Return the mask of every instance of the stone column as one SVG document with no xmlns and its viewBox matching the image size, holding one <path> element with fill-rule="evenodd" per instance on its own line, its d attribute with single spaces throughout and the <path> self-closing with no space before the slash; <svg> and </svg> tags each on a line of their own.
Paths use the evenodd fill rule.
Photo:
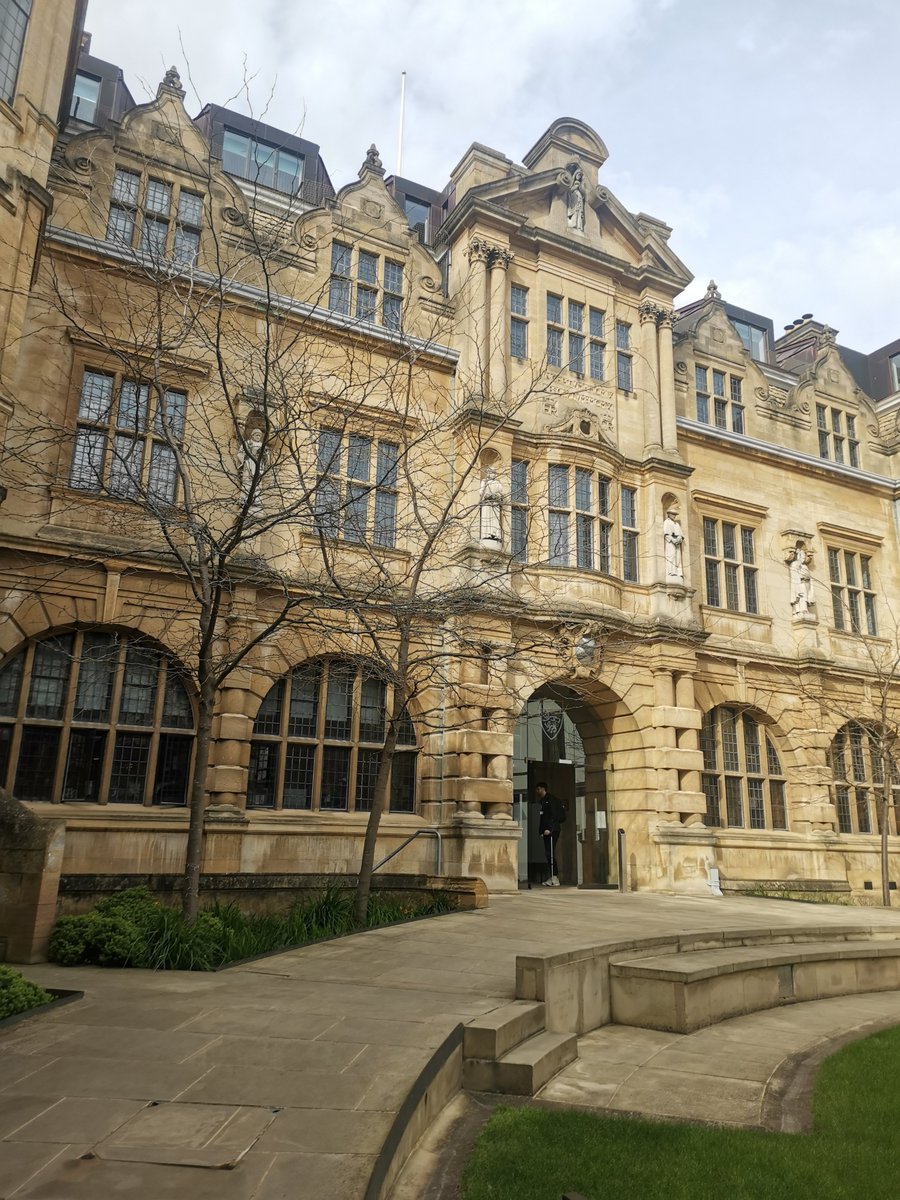
<svg viewBox="0 0 900 1200">
<path fill-rule="evenodd" d="M 502 402 L 505 397 L 508 379 L 507 349 L 508 325 L 507 271 L 513 256 L 509 251 L 497 248 L 491 251 L 488 262 L 490 277 L 489 285 L 490 305 L 489 323 L 490 327 L 490 358 L 488 371 L 489 387 L 487 394 L 493 402 Z"/>
<path fill-rule="evenodd" d="M 484 239 L 476 237 L 470 241 L 467 253 L 470 265 L 470 278 L 467 290 L 468 301 L 471 305 L 476 340 L 475 351 L 476 368 L 481 377 L 477 389 L 484 398 L 490 394 L 489 370 L 490 352 L 490 300 L 488 290 L 489 264 L 492 248 Z"/>
<path fill-rule="evenodd" d="M 662 445 L 665 450 L 677 451 L 677 443 L 676 406 L 674 372 L 673 337 L 674 312 L 662 309 L 659 316 L 658 332 L 659 387 L 661 418 Z"/>
<path fill-rule="evenodd" d="M 659 313 L 659 306 L 651 301 L 643 301 L 639 307 L 640 330 L 639 363 L 644 425 L 645 451 L 661 449 L 660 411 L 658 393 L 659 361 L 657 335 L 657 320 Z"/>
</svg>

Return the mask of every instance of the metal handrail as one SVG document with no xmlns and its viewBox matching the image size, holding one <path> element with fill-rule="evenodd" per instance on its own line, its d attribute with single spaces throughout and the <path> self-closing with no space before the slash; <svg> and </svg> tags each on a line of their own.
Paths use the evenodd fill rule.
<svg viewBox="0 0 900 1200">
<path fill-rule="evenodd" d="M 436 851 L 435 874 L 439 876 L 442 874 L 442 841 L 440 832 L 433 828 L 424 828 L 418 830 L 407 838 L 393 851 L 373 867 L 373 874 L 403 850 L 408 845 L 417 838 L 424 835 L 430 835 L 436 837 Z"/>
</svg>

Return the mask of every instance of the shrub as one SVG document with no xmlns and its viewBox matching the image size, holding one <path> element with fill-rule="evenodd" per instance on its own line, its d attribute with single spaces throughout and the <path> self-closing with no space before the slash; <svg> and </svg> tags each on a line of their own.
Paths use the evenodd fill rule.
<svg viewBox="0 0 900 1200">
<path fill-rule="evenodd" d="M 42 988 L 28 981 L 18 971 L 0 964 L 0 1020 L 53 1001 L 53 996 Z"/>
</svg>

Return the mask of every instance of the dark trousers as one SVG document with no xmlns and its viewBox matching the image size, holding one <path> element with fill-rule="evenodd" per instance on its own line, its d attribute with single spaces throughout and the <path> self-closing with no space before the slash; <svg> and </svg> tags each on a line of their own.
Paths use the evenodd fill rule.
<svg viewBox="0 0 900 1200">
<path fill-rule="evenodd" d="M 542 835 L 544 844 L 545 855 L 551 877 L 558 874 L 556 858 L 557 848 L 558 834 L 551 835 Z"/>
</svg>

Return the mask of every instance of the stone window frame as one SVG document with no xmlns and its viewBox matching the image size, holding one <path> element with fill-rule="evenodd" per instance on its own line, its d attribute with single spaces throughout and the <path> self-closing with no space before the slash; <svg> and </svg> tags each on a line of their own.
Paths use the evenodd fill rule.
<svg viewBox="0 0 900 1200">
<path fill-rule="evenodd" d="M 634 350 L 632 338 L 632 323 L 617 319 L 615 323 L 616 363 L 616 382 L 618 390 L 630 393 L 635 392 L 634 381 Z"/>
<path fill-rule="evenodd" d="M 366 784 L 372 787 L 386 728 L 386 715 L 393 701 L 392 686 L 362 664 L 333 655 L 303 661 L 273 683 L 262 702 L 254 722 L 249 761 L 246 806 L 251 811 L 300 811 L 350 815 L 370 812 L 371 798 L 360 793 Z M 417 812 L 418 741 L 412 720 L 407 716 L 402 726 L 391 774 L 389 811 L 411 815 Z M 322 789 L 340 786 L 341 763 L 346 771 L 344 795 L 330 795 Z M 375 720 L 364 721 L 373 712 L 383 713 L 381 738 L 375 736 Z M 332 680 L 339 681 L 332 691 Z"/>
<path fill-rule="evenodd" d="M 179 486 L 176 451 L 183 441 L 188 413 L 189 395 L 185 387 L 162 385 L 161 390 L 146 379 L 138 378 L 116 366 L 106 367 L 79 356 L 75 364 L 71 401 L 73 436 L 66 481 L 72 491 L 119 501 L 131 501 L 153 505 L 172 505 L 177 502 Z M 139 450 L 140 464 L 136 471 L 131 461 Z M 108 381 L 108 395 L 101 381 Z"/>
<path fill-rule="evenodd" d="M 883 783 L 883 763 L 879 762 L 877 724 L 850 720 L 838 729 L 829 746 L 827 759 L 832 778 L 833 797 L 838 819 L 838 833 L 845 834 L 880 835 L 880 796 Z M 895 763 L 892 767 L 892 793 L 893 801 L 888 810 L 889 834 L 894 837 L 900 830 L 900 774 Z"/>
<path fill-rule="evenodd" d="M 32 0 L 9 0 L 9 21 L 4 26 L 2 32 L 3 36 L 0 42 L 0 100 L 10 105 L 14 103 L 29 20 L 32 9 Z"/>
<path fill-rule="evenodd" d="M 510 330 L 509 347 L 510 357 L 523 360 L 529 356 L 529 318 L 528 305 L 529 289 L 523 285 L 516 283 L 510 283 Z"/>
<path fill-rule="evenodd" d="M 130 807 L 186 807 L 187 783 L 194 751 L 196 716 L 194 700 L 187 676 L 164 649 L 137 634 L 130 635 L 98 626 L 30 639 L 0 666 L 0 782 L 21 799 L 54 803 L 126 804 Z M 96 795 L 73 795 L 79 771 L 95 778 Z M 45 761 L 45 794 L 29 795 L 39 771 L 38 756 Z M 29 755 L 36 760 L 30 787 L 24 770 Z M 141 695 L 147 700 L 147 709 L 140 711 Z M 135 772 L 143 770 L 142 783 Z"/>
<path fill-rule="evenodd" d="M 826 555 L 832 604 L 832 628 L 839 632 L 864 637 L 878 637 L 877 593 L 873 583 L 873 566 L 874 556 L 871 551 L 865 552 L 858 546 L 830 541 L 826 545 Z"/>
<path fill-rule="evenodd" d="M 857 414 L 831 402 L 824 404 L 816 402 L 816 426 L 818 441 L 818 452 L 821 459 L 847 465 L 857 469 L 861 467 L 859 450 L 860 442 L 856 434 L 856 424 Z"/>
<path fill-rule="evenodd" d="M 700 747 L 703 757 L 701 785 L 707 801 L 705 824 L 710 828 L 787 831 L 789 827 L 786 794 L 786 779 L 778 747 L 765 724 L 756 715 L 736 705 L 722 703 L 702 713 Z"/>
<path fill-rule="evenodd" d="M 637 488 L 616 479 L 615 474 L 584 462 L 574 455 L 570 462 L 547 461 L 546 468 L 547 555 L 545 565 L 553 569 L 569 569 L 599 574 L 629 582 L 638 582 L 638 526 L 626 525 L 622 494 L 629 493 L 634 497 L 634 519 L 637 523 Z M 634 578 L 630 578 L 625 565 L 633 559 Z M 618 561 L 616 551 L 616 527 L 621 533 Z M 554 554 L 554 528 L 559 536 L 557 550 Z M 565 493 L 554 481 L 565 479 Z"/>
<path fill-rule="evenodd" d="M 328 309 L 366 325 L 380 324 L 383 328 L 398 332 L 402 331 L 405 269 L 404 263 L 382 252 L 335 237 L 332 241 L 328 290 Z"/>
<path fill-rule="evenodd" d="M 401 444 L 393 439 L 379 437 L 371 432 L 362 432 L 323 424 L 318 431 L 315 465 L 316 476 L 315 507 L 316 526 L 324 536 L 355 544 L 376 546 L 383 549 L 396 549 L 399 496 L 399 465 Z"/>
<path fill-rule="evenodd" d="M 744 377 L 732 371 L 726 371 L 712 365 L 694 362 L 695 411 L 697 422 L 741 434 L 746 434 L 745 411 L 743 392 Z"/>
<path fill-rule="evenodd" d="M 529 487 L 532 464 L 531 460 L 514 456 L 511 461 L 510 474 L 510 553 L 513 560 L 523 564 L 528 563 L 528 548 L 530 519 L 529 496 Z"/>
<path fill-rule="evenodd" d="M 757 562 L 756 541 L 759 523 L 730 514 L 726 515 L 702 513 L 701 520 L 704 572 L 704 602 L 709 608 L 754 616 L 760 615 L 759 567 Z"/>
<path fill-rule="evenodd" d="M 576 300 L 566 295 L 548 290 L 545 295 L 546 319 L 546 366 L 568 371 L 579 378 L 602 382 L 606 379 L 605 357 L 607 344 L 605 328 L 606 310 L 584 300 Z M 563 351 L 568 343 L 568 357 Z"/>
<path fill-rule="evenodd" d="M 205 195 L 177 179 L 167 178 L 143 165 L 137 167 L 118 161 L 114 166 L 105 237 L 107 242 L 131 248 L 154 262 L 174 263 L 184 268 L 193 268 L 199 260 L 206 201 Z"/>
</svg>

